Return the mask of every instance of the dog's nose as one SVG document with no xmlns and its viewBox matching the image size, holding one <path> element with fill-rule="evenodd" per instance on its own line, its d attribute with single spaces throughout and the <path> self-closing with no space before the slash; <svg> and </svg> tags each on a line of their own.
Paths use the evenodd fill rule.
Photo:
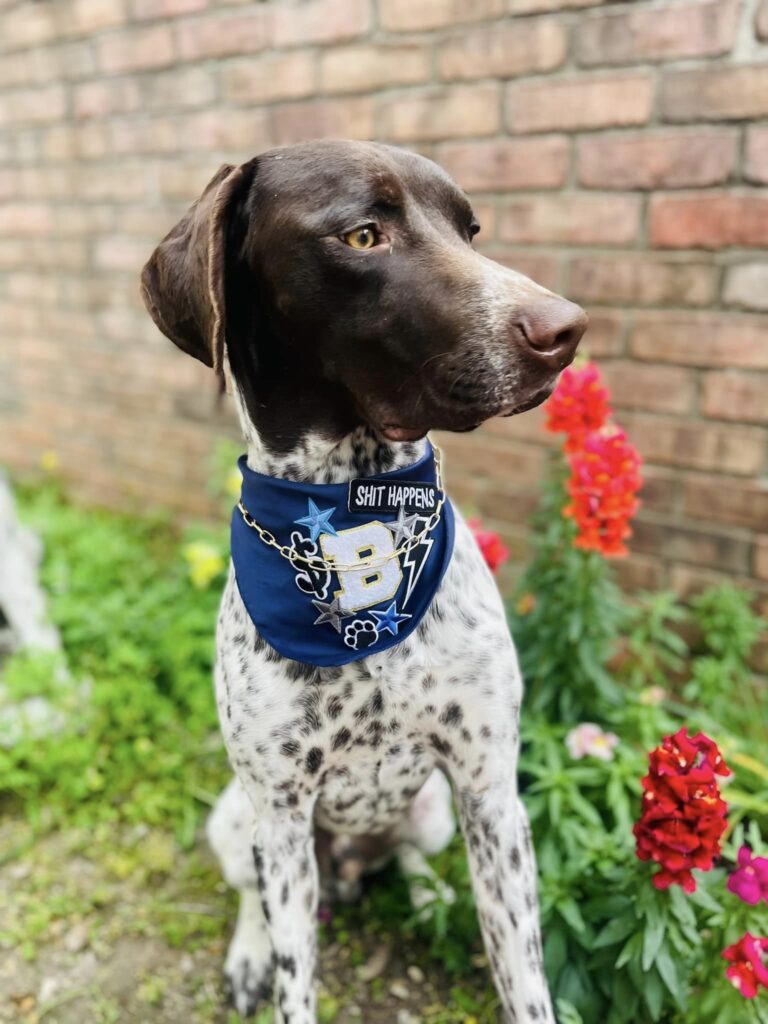
<svg viewBox="0 0 768 1024">
<path fill-rule="evenodd" d="M 520 318 L 520 327 L 528 345 L 542 356 L 565 358 L 570 362 L 575 350 L 585 331 L 588 323 L 588 316 L 581 307 L 565 299 L 552 296 L 525 307 Z"/>
</svg>

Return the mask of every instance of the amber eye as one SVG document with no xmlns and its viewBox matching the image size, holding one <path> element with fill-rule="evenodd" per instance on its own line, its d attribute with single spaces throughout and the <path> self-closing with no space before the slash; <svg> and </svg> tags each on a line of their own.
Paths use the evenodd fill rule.
<svg viewBox="0 0 768 1024">
<path fill-rule="evenodd" d="M 373 248 L 378 242 L 378 233 L 373 225 L 366 225 L 353 230 L 342 236 L 342 240 L 351 247 L 359 250 L 363 250 Z"/>
</svg>

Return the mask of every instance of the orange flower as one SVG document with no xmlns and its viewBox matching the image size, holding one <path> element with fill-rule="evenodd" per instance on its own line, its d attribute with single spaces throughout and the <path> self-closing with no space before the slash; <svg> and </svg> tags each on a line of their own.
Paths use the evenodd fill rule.
<svg viewBox="0 0 768 1024">
<path fill-rule="evenodd" d="M 601 432 L 588 435 L 581 450 L 570 455 L 571 478 L 568 483 L 568 490 L 571 500 L 564 510 L 564 514 L 574 519 L 579 529 L 574 546 L 587 550 L 597 550 L 607 557 L 619 557 L 628 554 L 624 541 L 631 535 L 630 521 L 640 504 L 636 496 L 642 482 L 639 470 L 641 458 L 619 428 L 607 428 Z"/>
<path fill-rule="evenodd" d="M 567 436 L 565 452 L 573 452 L 580 450 L 589 434 L 603 427 L 612 415 L 608 402 L 608 391 L 602 385 L 599 371 L 594 364 L 588 363 L 578 369 L 568 368 L 562 373 L 556 389 L 545 406 L 548 417 L 546 429 L 551 432 L 564 432 Z"/>
</svg>

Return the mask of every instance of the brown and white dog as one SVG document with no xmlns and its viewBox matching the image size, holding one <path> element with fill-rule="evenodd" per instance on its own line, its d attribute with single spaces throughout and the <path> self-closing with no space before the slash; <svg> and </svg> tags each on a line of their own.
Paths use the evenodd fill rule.
<svg viewBox="0 0 768 1024">
<path fill-rule="evenodd" d="M 252 470 L 288 480 L 331 484 L 405 467 L 421 457 L 428 429 L 469 431 L 494 415 L 508 416 L 535 407 L 549 395 L 587 327 L 582 309 L 481 255 L 471 245 L 478 226 L 466 196 L 436 164 L 415 154 L 372 143 L 325 141 L 272 150 L 238 167 L 223 166 L 185 217 L 159 245 L 143 271 L 143 297 L 157 325 L 180 348 L 227 376 L 238 408 Z M 450 779 L 468 849 L 479 917 L 497 989 L 509 1022 L 550 1024 L 554 1019 L 542 966 L 534 853 L 515 778 L 522 683 L 500 596 L 468 529 L 457 514 L 455 553 L 419 629 L 390 649 L 338 667 L 320 668 L 284 658 L 255 630 L 231 571 L 219 615 L 216 690 L 223 732 L 235 776 L 210 819 L 209 834 L 228 881 L 241 892 L 240 914 L 225 968 L 237 1007 L 246 1014 L 272 993 L 283 1024 L 315 1022 L 316 918 L 319 886 L 313 834 L 316 826 L 337 836 L 393 836 L 403 865 L 446 844 L 454 830 L 449 809 L 437 838 L 418 812 L 420 796 L 449 806 L 445 775 Z"/>
</svg>

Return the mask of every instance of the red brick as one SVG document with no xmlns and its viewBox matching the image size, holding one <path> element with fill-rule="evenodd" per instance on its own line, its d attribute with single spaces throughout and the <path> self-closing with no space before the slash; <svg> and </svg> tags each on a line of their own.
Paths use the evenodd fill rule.
<svg viewBox="0 0 768 1024">
<path fill-rule="evenodd" d="M 77 177 L 76 195 L 83 199 L 94 200 L 117 201 L 133 200 L 144 196 L 146 188 L 144 175 L 140 169 L 135 166 L 128 166 L 124 163 L 93 166 L 84 165 L 80 168 Z"/>
<path fill-rule="evenodd" d="M 636 314 L 631 340 L 631 354 L 640 359 L 676 363 L 689 366 L 755 369 L 768 369 L 768 317 L 702 312 L 679 313 L 646 311 Z"/>
<path fill-rule="evenodd" d="M 217 83 L 209 68 L 205 66 L 197 66 L 189 67 L 177 65 L 167 71 L 141 76 L 142 107 L 148 110 L 156 110 L 165 113 L 175 109 L 197 107 L 209 104 L 215 99 L 217 92 Z"/>
<path fill-rule="evenodd" d="M 270 146 L 272 139 L 268 110 L 261 108 L 242 110 L 214 108 L 187 115 L 182 122 L 183 128 L 181 134 L 190 150 L 209 149 L 241 150 L 249 153 Z"/>
<path fill-rule="evenodd" d="M 684 487 L 685 515 L 694 519 L 702 519 L 762 530 L 768 521 L 768 482 L 720 476 L 709 477 L 693 474 L 685 478 Z"/>
<path fill-rule="evenodd" d="M 379 15 L 383 29 L 394 31 L 413 31 L 437 28 L 454 24 L 482 20 L 499 16 L 505 14 L 505 0 L 475 0 L 468 5 L 465 0 L 421 0 L 417 4 L 410 0 L 379 0 Z"/>
<path fill-rule="evenodd" d="M 692 371 L 677 367 L 646 365 L 630 361 L 608 361 L 602 367 L 614 404 L 617 408 L 665 413 L 682 414 L 692 411 L 696 389 Z"/>
<path fill-rule="evenodd" d="M 739 8 L 738 0 L 705 0 L 701 2 L 670 5 L 663 7 L 639 7 L 603 13 L 583 18 L 579 23 L 576 35 L 578 63 L 588 66 L 633 63 L 719 55 L 730 52 L 735 42 Z"/>
<path fill-rule="evenodd" d="M 180 57 L 187 60 L 194 60 L 259 52 L 270 44 L 270 9 L 265 5 L 261 5 L 246 14 L 230 14 L 226 16 L 218 12 L 209 16 L 182 20 L 175 25 L 175 36 Z"/>
<path fill-rule="evenodd" d="M 305 0 L 305 2 L 273 5 L 273 41 L 277 47 L 323 42 L 337 42 L 362 36 L 369 30 L 372 24 L 371 0 Z"/>
<path fill-rule="evenodd" d="M 762 580 L 768 580 L 768 535 L 757 536 L 755 543 L 754 560 L 754 572 L 757 577 Z M 768 658 L 765 663 L 768 664 Z"/>
<path fill-rule="evenodd" d="M 116 113 L 132 112 L 140 109 L 142 101 L 139 83 L 135 78 L 124 78 L 122 79 L 105 79 L 90 81 L 77 86 L 73 90 L 73 105 L 75 115 L 80 118 L 103 117 Z"/>
<path fill-rule="evenodd" d="M 100 69 L 109 73 L 119 73 L 147 69 L 171 64 L 174 58 L 173 40 L 168 25 L 159 24 L 148 28 L 139 28 L 103 36 L 96 40 L 97 58 Z"/>
<path fill-rule="evenodd" d="M 66 17 L 59 21 L 59 32 L 63 35 L 82 35 L 89 36 L 103 30 L 121 25 L 126 21 L 125 0 L 69 0 Z"/>
<path fill-rule="evenodd" d="M 719 120 L 753 118 L 768 115 L 768 64 L 755 64 L 751 65 L 710 67 L 667 73 L 663 81 L 661 101 L 664 120 L 675 121 Z"/>
<path fill-rule="evenodd" d="M 514 132 L 533 132 L 586 129 L 643 124 L 650 119 L 653 94 L 653 79 L 646 73 L 630 73 L 612 76 L 591 76 L 510 84 L 508 88 L 508 127 Z"/>
<path fill-rule="evenodd" d="M 113 233 L 108 236 L 97 239 L 93 248 L 93 260 L 95 268 L 114 271 L 139 272 L 147 258 L 147 243 L 145 239 L 121 237 Z"/>
<path fill-rule="evenodd" d="M 754 182 L 768 184 L 768 126 L 762 125 L 750 126 L 747 132 L 747 140 L 745 166 L 744 174 L 747 179 Z"/>
<path fill-rule="evenodd" d="M 768 263 L 759 263 L 755 262 L 735 265 L 727 268 L 725 282 L 723 290 L 723 302 L 727 305 L 739 306 L 748 309 L 768 311 Z"/>
<path fill-rule="evenodd" d="M 58 21 L 57 12 L 51 5 L 43 4 L 24 3 L 18 5 L 0 18 L 0 47 L 4 50 L 11 50 L 48 42 L 56 37 L 58 30 Z"/>
<path fill-rule="evenodd" d="M 610 195 L 563 195 L 535 195 L 514 199 L 505 205 L 500 219 L 499 236 L 502 241 L 517 244 L 624 245 L 634 241 L 638 234 L 640 209 L 638 197 Z"/>
<path fill-rule="evenodd" d="M 623 423 L 629 436 L 647 460 L 661 464 L 748 476 L 761 471 L 766 452 L 766 432 L 758 428 L 715 424 L 710 422 L 686 420 L 636 414 L 624 414 Z"/>
<path fill-rule="evenodd" d="M 445 455 L 446 469 L 449 474 L 462 472 L 470 476 L 492 477 L 497 486 L 502 486 L 512 493 L 538 484 L 545 465 L 545 453 L 542 449 L 514 443 L 491 436 L 485 427 L 471 434 L 440 433 L 439 444 Z"/>
<path fill-rule="evenodd" d="M 630 552 L 629 558 L 616 561 L 615 568 L 619 584 L 624 591 L 631 592 L 656 590 L 664 588 L 665 584 L 664 566 L 658 560 L 634 554 L 631 549 L 632 543 L 631 538 L 629 542 Z"/>
<path fill-rule="evenodd" d="M 522 250 L 513 250 L 499 249 L 492 243 L 488 246 L 482 245 L 478 247 L 482 254 L 488 258 L 520 273 L 546 288 L 555 291 L 558 285 L 559 275 L 559 262 L 557 256 Z"/>
<path fill-rule="evenodd" d="M 584 8 L 598 5 L 605 0 L 508 0 L 510 11 L 514 14 L 549 12 L 554 10 Z"/>
<path fill-rule="evenodd" d="M 525 19 L 512 21 L 486 28 L 467 30 L 448 39 L 438 46 L 438 63 L 441 76 L 447 80 L 494 77 L 509 77 L 548 71 L 559 67 L 564 61 L 567 48 L 567 37 L 563 25 L 555 19 Z"/>
<path fill-rule="evenodd" d="M 732 371 L 708 373 L 704 379 L 702 398 L 702 412 L 708 417 L 746 423 L 768 423 L 768 376 L 755 374 L 748 375 Z"/>
<path fill-rule="evenodd" d="M 481 229 L 477 241 L 478 247 L 492 243 L 496 237 L 497 215 L 497 208 L 495 200 L 486 197 L 478 198 L 473 198 L 472 207 Z"/>
<path fill-rule="evenodd" d="M 579 182 L 588 187 L 624 189 L 704 186 L 720 184 L 728 180 L 735 166 L 738 148 L 738 137 L 735 130 L 703 128 L 683 131 L 665 130 L 648 132 L 585 136 L 578 142 Z"/>
<path fill-rule="evenodd" d="M 568 291 L 574 298 L 587 302 L 603 302 L 620 305 L 650 305 L 705 306 L 715 301 L 718 273 L 712 264 L 663 261 L 648 255 L 628 256 L 582 256 L 572 259 Z"/>
<path fill-rule="evenodd" d="M 291 51 L 284 53 L 271 53 L 261 58 L 254 59 L 242 64 L 231 65 L 222 69 L 222 86 L 225 99 L 236 102 L 269 102 L 282 99 L 293 99 L 310 95 L 316 90 L 317 68 L 315 55 L 309 51 Z"/>
<path fill-rule="evenodd" d="M 66 112 L 66 92 L 61 86 L 50 86 L 45 88 L 20 90 L 6 93 L 0 98 L 0 125 L 14 125 L 37 124 L 57 121 L 63 118 Z"/>
<path fill-rule="evenodd" d="M 497 82 L 478 85 L 461 86 L 383 97 L 378 104 L 378 137 L 399 142 L 422 141 L 490 135 L 499 132 L 501 119 L 501 91 Z"/>
<path fill-rule="evenodd" d="M 661 468 L 648 464 L 644 464 L 642 471 L 643 484 L 641 493 L 642 507 L 657 512 L 675 512 L 680 504 L 682 495 L 682 478 L 679 472 Z"/>
<path fill-rule="evenodd" d="M 53 76 L 50 58 L 46 60 L 47 51 L 41 48 L 35 50 L 12 53 L 4 53 L 0 66 L 0 87 L 4 89 L 12 87 L 44 84 L 50 81 Z"/>
<path fill-rule="evenodd" d="M 208 5 L 209 0 L 130 0 L 130 8 L 131 16 L 137 20 L 152 20 L 160 18 L 169 18 L 196 12 L 205 9 Z"/>
<path fill-rule="evenodd" d="M 569 140 L 562 136 L 507 139 L 479 142 L 450 144 L 439 147 L 434 157 L 457 181 L 465 190 L 477 192 L 559 188 L 565 185 L 569 169 L 570 147 Z"/>
<path fill-rule="evenodd" d="M 697 248 L 718 249 L 736 246 L 743 247 L 764 247 L 768 239 L 768 196 L 758 192 L 722 193 L 679 195 L 653 195 L 649 209 L 649 235 L 652 246 L 664 248 Z"/>
<path fill-rule="evenodd" d="M 701 528 L 682 526 L 664 521 L 651 521 L 641 517 L 633 524 L 632 550 L 642 553 L 659 555 L 663 551 L 664 561 L 687 562 L 696 565 L 739 573 L 748 571 L 750 550 L 750 542 L 742 537 L 734 537 L 724 533 Z"/>
<path fill-rule="evenodd" d="M 589 310 L 589 325 L 581 349 L 582 353 L 590 358 L 607 358 L 614 357 L 622 353 L 624 346 L 624 338 L 626 317 L 623 312 L 615 310 L 598 308 L 590 305 Z"/>
<path fill-rule="evenodd" d="M 427 48 L 420 45 L 360 45 L 326 49 L 321 55 L 320 66 L 321 90 L 327 92 L 368 92 L 394 85 L 422 83 L 430 78 L 430 56 Z"/>
<path fill-rule="evenodd" d="M 768 0 L 762 0 L 756 13 L 755 25 L 758 38 L 764 41 L 768 41 Z"/>
<path fill-rule="evenodd" d="M 370 139 L 375 135 L 374 107 L 370 97 L 359 97 L 282 105 L 274 109 L 274 131 L 277 144 L 285 144 L 318 137 L 340 137 Z"/>
<path fill-rule="evenodd" d="M 24 203 L 10 202 L 0 204 L 0 234 L 15 235 L 46 235 L 51 229 L 52 224 L 50 207 L 43 203 Z"/>
</svg>

